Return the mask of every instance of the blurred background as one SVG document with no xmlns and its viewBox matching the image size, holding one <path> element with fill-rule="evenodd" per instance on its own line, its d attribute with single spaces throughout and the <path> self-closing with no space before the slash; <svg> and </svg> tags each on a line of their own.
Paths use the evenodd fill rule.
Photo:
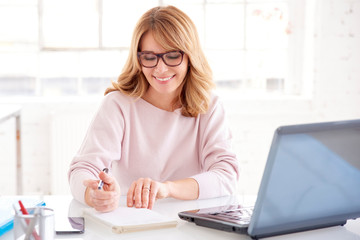
<svg viewBox="0 0 360 240">
<path fill-rule="evenodd" d="M 197 26 L 203 48 L 213 70 L 217 91 L 224 102 L 234 139 L 233 146 L 241 167 L 239 194 L 256 194 L 258 189 L 274 131 L 280 125 L 360 118 L 360 0 L 178 0 L 0 0 L 0 113 L 11 107 L 21 106 L 21 143 L 22 167 L 20 171 L 22 178 L 23 194 L 69 194 L 67 172 L 69 164 L 84 138 L 87 128 L 103 97 L 104 91 L 111 81 L 116 81 L 127 58 L 132 32 L 138 18 L 147 10 L 157 5 L 175 5 L 189 15 Z M 0 195 L 16 195 L 16 147 L 15 120 L 11 118 L 0 123 Z"/>
</svg>

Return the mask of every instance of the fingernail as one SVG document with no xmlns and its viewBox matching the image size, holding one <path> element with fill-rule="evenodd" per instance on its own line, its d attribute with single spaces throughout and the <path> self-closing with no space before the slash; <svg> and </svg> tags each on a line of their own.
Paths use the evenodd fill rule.
<svg viewBox="0 0 360 240">
<path fill-rule="evenodd" d="M 141 207 L 141 204 L 137 203 L 139 204 L 136 204 L 136 207 L 139 208 Z"/>
<path fill-rule="evenodd" d="M 132 207 L 132 203 L 129 202 L 128 205 L 130 207 Z"/>
</svg>

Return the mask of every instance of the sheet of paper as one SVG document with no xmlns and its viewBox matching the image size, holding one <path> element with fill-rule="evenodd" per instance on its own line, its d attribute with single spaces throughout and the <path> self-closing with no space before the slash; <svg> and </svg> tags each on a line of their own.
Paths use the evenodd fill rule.
<svg viewBox="0 0 360 240">
<path fill-rule="evenodd" d="M 91 208 L 84 209 L 84 211 L 97 217 L 101 220 L 107 222 L 111 223 L 117 226 L 136 225 L 140 225 L 152 223 L 159 223 L 164 222 L 175 221 L 175 220 L 166 216 L 160 214 L 152 210 L 141 208 L 140 209 L 134 208 L 124 207 L 120 207 L 112 212 L 105 213 L 101 213 L 96 211 L 95 209 Z"/>
<path fill-rule="evenodd" d="M 88 208 L 84 209 L 84 217 L 94 221 L 98 221 L 110 227 L 114 233 L 121 233 L 138 231 L 156 229 L 174 227 L 177 225 L 177 220 L 173 219 L 158 213 L 152 210 L 146 209 L 140 208 L 142 209 L 124 207 L 120 207 L 112 212 L 105 213 L 101 213 L 92 208 Z"/>
</svg>

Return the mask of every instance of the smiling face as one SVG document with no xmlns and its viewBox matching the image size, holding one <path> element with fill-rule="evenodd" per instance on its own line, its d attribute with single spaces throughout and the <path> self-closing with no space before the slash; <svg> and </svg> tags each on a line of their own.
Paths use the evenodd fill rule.
<svg viewBox="0 0 360 240">
<path fill-rule="evenodd" d="M 166 65 L 161 58 L 160 58 L 156 67 L 151 68 L 147 68 L 142 66 L 142 71 L 147 80 L 149 84 L 149 88 L 144 98 L 151 103 L 156 106 L 168 104 L 171 104 L 172 102 L 178 95 L 181 90 L 180 87 L 187 73 L 188 69 L 188 56 L 184 54 L 182 63 L 178 66 L 172 67 Z M 158 54 L 167 52 L 163 47 L 156 42 L 151 31 L 149 31 L 143 35 L 140 44 L 140 48 L 141 52 L 152 52 Z M 165 103 L 160 101 L 168 101 Z"/>
</svg>

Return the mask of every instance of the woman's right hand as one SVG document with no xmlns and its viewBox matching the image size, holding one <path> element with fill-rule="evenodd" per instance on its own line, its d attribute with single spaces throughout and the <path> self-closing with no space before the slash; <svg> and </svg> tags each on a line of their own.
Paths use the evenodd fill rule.
<svg viewBox="0 0 360 240">
<path fill-rule="evenodd" d="M 116 180 L 112 177 L 101 171 L 99 174 L 99 178 L 104 182 L 103 190 L 99 190 L 98 187 L 99 180 L 85 180 L 84 185 L 86 186 L 85 197 L 85 201 L 89 206 L 94 207 L 97 211 L 102 212 L 109 212 L 118 208 L 120 196 L 120 187 Z"/>
</svg>

